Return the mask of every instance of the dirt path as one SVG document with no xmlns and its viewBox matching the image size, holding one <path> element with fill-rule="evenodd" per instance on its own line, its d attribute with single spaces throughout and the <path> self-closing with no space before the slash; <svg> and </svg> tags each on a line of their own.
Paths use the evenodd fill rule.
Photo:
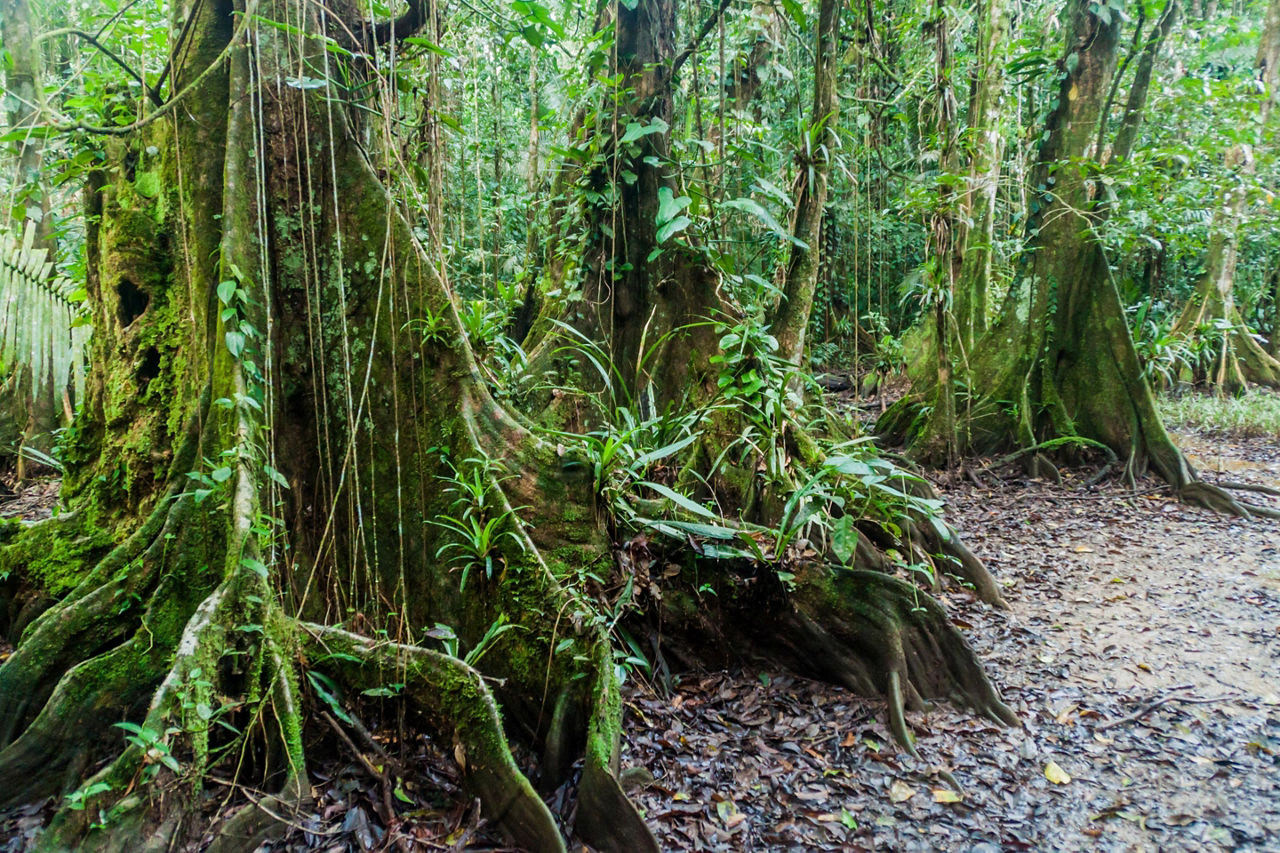
<svg viewBox="0 0 1280 853">
<path fill-rule="evenodd" d="M 1132 496 L 1117 487 L 1102 493 L 1075 492 L 1074 479 L 1061 486 L 1022 481 L 950 489 L 951 517 L 1008 588 L 1011 612 L 999 613 L 955 595 L 948 601 L 1026 728 L 1000 731 L 945 707 L 914 717 L 922 760 L 914 761 L 893 747 L 883 726 L 884 709 L 823 685 L 754 672 L 689 679 L 671 700 L 638 692 L 630 697 L 629 761 L 645 765 L 658 779 L 638 795 L 669 849 L 741 850 L 884 849 L 907 850 L 1179 850 L 1280 848 L 1280 522 L 1225 518 L 1180 505 L 1158 491 Z M 1280 447 L 1261 439 L 1237 444 L 1180 436 L 1206 473 L 1221 468 L 1232 479 L 1280 486 Z M 965 789 L 957 803 L 938 772 L 949 769 Z"/>
</svg>

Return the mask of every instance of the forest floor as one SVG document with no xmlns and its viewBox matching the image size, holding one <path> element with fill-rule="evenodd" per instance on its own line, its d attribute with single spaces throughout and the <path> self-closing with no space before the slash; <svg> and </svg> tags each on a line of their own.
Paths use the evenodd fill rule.
<svg viewBox="0 0 1280 853">
<path fill-rule="evenodd" d="M 910 716 L 921 758 L 913 759 L 893 743 L 885 724 L 885 707 L 832 686 L 758 668 L 685 675 L 666 696 L 633 681 L 627 689 L 624 767 L 642 767 L 654 778 L 631 791 L 666 850 L 1192 850 L 1221 849 L 1280 850 L 1280 521 L 1234 519 L 1181 505 L 1157 481 L 1140 482 L 1137 494 L 1115 482 L 1087 492 L 1078 487 L 1093 471 L 1068 471 L 1061 485 L 1026 479 L 1007 470 L 939 484 L 948 502 L 948 517 L 1004 585 L 1010 611 L 996 611 L 957 591 L 944 601 L 1024 725 L 1019 729 L 1001 729 L 945 704 Z M 313 774 L 320 798 L 309 832 L 295 831 L 277 850 L 371 850 L 388 843 L 378 813 L 378 785 L 335 746 Z M 403 815 L 400 828 L 421 842 L 412 849 L 492 849 L 445 753 L 421 738 L 412 760 L 437 789 L 437 805 Z M 1280 488 L 1280 439 L 1207 435 L 1184 430 L 1176 437 L 1205 475 Z M 0 851 L 21 851 L 50 811 L 49 803 L 0 815 Z M 48 483 L 0 502 L 0 515 L 46 513 L 55 489 Z M 1280 499 L 1252 493 L 1248 499 L 1280 507 Z M 942 776 L 945 769 L 964 789 L 956 792 Z"/>
<path fill-rule="evenodd" d="M 670 698 L 635 687 L 628 697 L 626 764 L 644 765 L 656 779 L 636 796 L 666 850 L 1180 850 L 1280 848 L 1280 522 L 1225 517 L 1176 503 L 1156 481 L 1140 483 L 1137 494 L 1116 483 L 1087 492 L 1077 488 L 1092 471 L 1068 472 L 1062 484 L 983 475 L 981 488 L 966 478 L 942 485 L 949 519 L 1004 585 L 1010 611 L 993 610 L 962 593 L 943 598 L 1024 727 L 1001 729 L 944 704 L 909 717 L 917 736 L 918 761 L 894 745 L 885 724 L 885 708 L 831 686 L 757 669 L 686 677 Z M 1210 482 L 1218 477 L 1280 488 L 1280 440 L 1181 433 L 1176 438 Z M 948 770 L 964 789 L 958 795 L 941 776 Z"/>
</svg>

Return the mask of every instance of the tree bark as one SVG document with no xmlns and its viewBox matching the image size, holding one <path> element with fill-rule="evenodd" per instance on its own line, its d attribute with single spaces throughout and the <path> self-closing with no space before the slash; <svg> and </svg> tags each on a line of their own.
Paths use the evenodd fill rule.
<svg viewBox="0 0 1280 853">
<path fill-rule="evenodd" d="M 1185 339 L 1208 336 L 1217 343 L 1218 353 L 1206 379 L 1218 390 L 1236 391 L 1251 383 L 1280 389 L 1280 359 L 1263 347 L 1247 326 L 1234 303 L 1234 278 L 1240 229 L 1244 223 L 1249 190 L 1246 184 L 1255 175 L 1253 153 L 1249 146 L 1236 146 L 1226 154 L 1225 166 L 1237 175 L 1234 185 L 1225 190 L 1213 213 L 1205 273 L 1172 329 L 1172 335 Z M 1280 0 L 1273 0 L 1268 7 L 1256 63 L 1262 95 L 1259 101 L 1261 144 L 1268 144 L 1267 131 L 1274 102 L 1278 71 L 1275 66 L 1280 55 Z"/>
<path fill-rule="evenodd" d="M 83 422 L 76 425 L 64 495 L 71 511 L 41 525 L 2 528 L 0 573 L 30 580 L 57 601 L 11 636 L 16 650 L 0 667 L 0 805 L 65 792 L 66 779 L 82 785 L 40 838 L 43 849 L 169 849 L 203 837 L 199 794 L 212 775 L 262 793 L 217 829 L 213 849 L 246 850 L 305 814 L 309 787 L 303 733 L 309 696 L 302 675 L 325 676 L 356 693 L 396 681 L 426 727 L 449 744 L 486 817 L 527 850 L 564 850 L 560 829 L 511 755 L 508 736 L 542 751 L 540 786 L 554 790 L 582 758 L 575 831 L 597 850 L 654 852 L 656 843 L 617 783 L 622 714 L 617 669 L 593 575 L 609 565 L 620 584 L 648 590 L 635 561 L 612 560 L 611 536 L 636 533 L 603 524 L 584 441 L 543 440 L 497 404 L 483 383 L 437 257 L 423 250 L 360 147 L 359 118 L 327 40 L 362 28 L 349 10 L 292 0 L 243 7 L 230 0 L 191 0 L 174 5 L 174 31 L 189 33 L 174 74 L 177 87 L 201 81 L 181 110 L 112 145 L 93 189 L 98 224 L 90 233 L 90 294 L 101 335 Z M 816 560 L 799 567 L 790 590 L 768 562 L 753 567 L 758 584 L 706 548 L 684 550 L 670 600 L 697 601 L 691 581 L 704 567 L 723 597 L 765 595 L 771 623 L 788 632 L 778 659 L 794 662 L 824 654 L 823 676 L 889 698 L 894 731 L 909 741 L 902 708 L 952 696 L 996 720 L 1013 721 L 968 645 L 928 594 L 894 577 L 889 551 L 956 568 L 990 603 L 1002 603 L 992 577 L 960 543 L 906 505 L 889 517 L 862 517 L 851 568 Z M 471 650 L 501 617 L 510 626 L 475 668 L 423 647 L 426 625 L 447 623 Z M 854 460 L 824 460 L 814 451 L 805 462 L 829 465 L 833 487 L 855 488 Z M 488 545 L 463 537 L 447 520 L 460 513 L 499 533 Z M 749 633 L 759 609 L 725 613 L 726 631 Z M 325 83 L 309 88 L 290 85 L 300 65 Z M 121 719 L 138 727 L 127 745 L 112 725 Z"/>
<path fill-rule="evenodd" d="M 838 144 L 839 98 L 836 90 L 840 69 L 839 26 L 843 4 L 834 0 L 825 0 L 820 4 L 815 43 L 814 91 L 810 117 L 798 156 L 798 174 L 791 193 L 796 205 L 791 232 L 797 243 L 792 246 L 783 278 L 782 296 L 769 326 L 779 345 L 778 355 L 796 367 L 803 365 L 806 336 L 818 279 L 821 226 L 827 199 L 830 168 Z"/>
<path fill-rule="evenodd" d="M 955 291 L 954 306 L 959 342 L 966 352 L 971 351 L 975 342 L 986 330 L 995 232 L 995 213 L 1003 145 L 1002 109 L 1003 71 L 1006 59 L 1009 22 L 1003 0 L 984 0 L 980 7 L 977 28 L 977 48 L 969 114 L 970 125 L 966 132 L 969 161 L 969 173 L 961 218 L 968 221 L 958 245 L 962 257 Z"/>
</svg>

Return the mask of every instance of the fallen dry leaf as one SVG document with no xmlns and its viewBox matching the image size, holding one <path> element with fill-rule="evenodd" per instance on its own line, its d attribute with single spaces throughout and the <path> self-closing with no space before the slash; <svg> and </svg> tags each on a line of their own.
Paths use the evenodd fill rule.
<svg viewBox="0 0 1280 853">
<path fill-rule="evenodd" d="M 897 803 L 905 802 L 915 795 L 915 790 L 901 780 L 895 780 L 890 787 L 889 795 L 892 802 Z"/>
</svg>

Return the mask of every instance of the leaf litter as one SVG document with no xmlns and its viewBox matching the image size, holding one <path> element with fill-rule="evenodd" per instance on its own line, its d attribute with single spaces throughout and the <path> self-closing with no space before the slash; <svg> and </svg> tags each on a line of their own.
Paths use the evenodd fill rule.
<svg viewBox="0 0 1280 853">
<path fill-rule="evenodd" d="M 1221 516 L 1179 503 L 1155 481 L 1140 482 L 1137 495 L 1116 484 L 1082 489 L 1092 471 L 1081 469 L 1054 484 L 1018 477 L 941 484 L 951 520 L 1004 584 L 1011 611 L 995 611 L 959 590 L 943 596 L 954 619 L 980 654 L 1024 727 L 1003 730 L 946 704 L 909 716 L 921 758 L 913 759 L 896 746 L 885 726 L 884 703 L 858 698 L 840 688 L 745 664 L 737 671 L 686 674 L 668 696 L 634 683 L 628 693 L 623 765 L 646 767 L 654 781 L 631 792 L 666 850 L 922 850 L 990 851 L 1023 849 L 1176 850 L 1280 849 L 1280 522 Z M 1195 456 L 1206 477 L 1280 487 L 1280 450 L 1273 440 L 1178 435 L 1192 454 L 1212 452 L 1214 461 Z M 1248 499 L 1280 508 L 1280 501 L 1252 492 Z M 723 803 L 732 803 L 733 827 L 723 817 Z"/>
<path fill-rule="evenodd" d="M 1280 849 L 1280 684 L 1275 678 L 1280 650 L 1280 524 L 1224 517 L 1182 505 L 1152 481 L 1134 494 L 1116 486 L 1079 489 L 1092 471 L 1066 472 L 1063 484 L 990 477 L 943 484 L 950 519 L 1005 584 L 1011 612 L 995 611 L 959 591 L 943 596 L 956 624 L 965 632 L 1022 722 L 1022 729 L 1001 729 L 946 705 L 909 716 L 921 759 L 897 749 L 886 727 L 884 704 L 853 696 L 840 688 L 746 665 L 737 671 L 686 674 L 667 696 L 634 682 L 628 688 L 623 780 L 666 850 L 967 850 L 1069 849 L 1140 850 Z M 283 837 L 260 851 L 504 850 L 464 791 L 448 751 L 417 735 L 395 753 L 414 771 L 390 800 L 360 764 L 336 749 L 313 769 L 314 811 Z M 1280 487 L 1280 448 L 1274 441 L 1184 434 L 1177 438 L 1208 478 Z M 48 801 L 0 814 L 0 851 L 25 850 L 48 818 Z M 39 519 L 52 506 L 57 484 L 43 483 L 0 497 L 0 514 Z M 571 826 L 571 784 L 552 796 L 553 811 Z M 533 772 L 537 759 L 522 753 L 519 762 Z M 1249 500 L 1280 504 L 1263 493 Z"/>
</svg>

